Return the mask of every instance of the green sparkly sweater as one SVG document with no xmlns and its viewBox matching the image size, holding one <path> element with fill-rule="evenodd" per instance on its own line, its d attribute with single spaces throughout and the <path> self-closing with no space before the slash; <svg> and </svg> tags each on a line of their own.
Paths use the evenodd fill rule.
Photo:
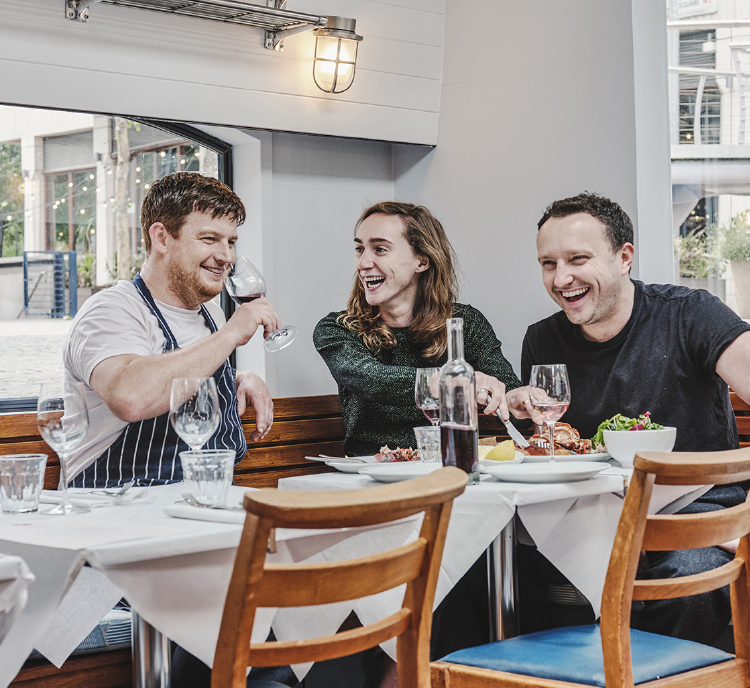
<svg viewBox="0 0 750 688">
<path fill-rule="evenodd" d="M 315 347 L 325 361 L 338 386 L 345 431 L 344 448 L 346 453 L 353 456 L 374 455 L 385 443 L 392 447 L 416 447 L 413 428 L 430 424 L 416 406 L 414 395 L 416 367 L 442 366 L 447 360 L 447 352 L 436 362 L 427 362 L 409 342 L 408 328 L 392 328 L 398 344 L 395 349 L 374 355 L 364 344 L 361 337 L 336 320 L 342 312 L 332 312 L 317 323 L 313 337 Z M 514 389 L 521 384 L 501 350 L 501 344 L 487 319 L 476 308 L 456 303 L 453 316 L 463 318 L 464 356 L 475 370 L 497 378 L 505 384 L 507 389 Z"/>
</svg>

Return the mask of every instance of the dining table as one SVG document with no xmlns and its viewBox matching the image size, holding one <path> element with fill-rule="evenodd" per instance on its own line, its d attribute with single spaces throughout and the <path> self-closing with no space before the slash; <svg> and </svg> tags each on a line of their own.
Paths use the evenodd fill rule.
<svg viewBox="0 0 750 688">
<path fill-rule="evenodd" d="M 66 517 L 52 517 L 42 514 L 0 515 L 0 553 L 22 558 L 35 578 L 28 586 L 28 601 L 0 645 L 0 688 L 7 687 L 34 647 L 58 667 L 116 602 L 125 597 L 134 612 L 134 655 L 136 688 L 169 688 L 168 638 L 211 666 L 225 599 L 244 518 L 244 511 L 202 509 L 185 504 L 181 497 L 185 485 L 179 484 L 130 490 L 126 495 L 93 504 L 90 513 Z M 622 501 L 623 471 L 615 468 L 578 483 L 525 484 L 505 483 L 488 478 L 469 488 L 454 502 L 435 599 L 436 606 L 486 548 L 500 539 L 517 520 L 543 553 L 597 606 Z M 278 529 L 275 552 L 268 555 L 270 562 L 329 561 L 363 556 L 401 545 L 417 537 L 421 518 L 412 518 L 371 528 L 324 531 Z M 364 599 L 311 608 L 259 610 L 255 622 L 253 641 L 264 641 L 271 627 L 280 640 L 334 633 L 353 610 L 364 625 L 385 617 L 401 604 L 403 587 Z M 369 477 L 338 472 L 281 479 L 279 489 L 341 490 L 376 485 Z M 655 491 L 654 510 L 695 496 L 697 487 Z M 227 503 L 239 505 L 247 488 L 231 486 Z M 384 643 L 384 650 L 394 656 L 395 642 Z M 300 678 L 310 666 L 293 666 Z"/>
</svg>

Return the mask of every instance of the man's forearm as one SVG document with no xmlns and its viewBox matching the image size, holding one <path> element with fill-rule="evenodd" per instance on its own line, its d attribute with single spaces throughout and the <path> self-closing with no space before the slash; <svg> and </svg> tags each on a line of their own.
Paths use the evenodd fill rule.
<svg viewBox="0 0 750 688">
<path fill-rule="evenodd" d="M 179 350 L 150 356 L 117 356 L 101 362 L 94 370 L 91 377 L 91 386 L 113 413 L 122 420 L 133 422 L 157 416 L 169 411 L 171 385 L 173 378 L 186 377 L 207 377 L 213 375 L 235 348 L 235 343 L 232 334 L 222 329 L 208 337 Z"/>
</svg>

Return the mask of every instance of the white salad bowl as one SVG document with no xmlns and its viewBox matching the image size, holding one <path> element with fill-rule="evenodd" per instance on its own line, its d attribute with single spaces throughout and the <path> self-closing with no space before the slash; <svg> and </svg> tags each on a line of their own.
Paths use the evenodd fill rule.
<svg viewBox="0 0 750 688">
<path fill-rule="evenodd" d="M 665 427 L 658 430 L 619 431 L 603 430 L 603 440 L 610 455 L 624 467 L 632 468 L 636 452 L 653 451 L 670 452 L 676 441 L 676 427 Z"/>
</svg>

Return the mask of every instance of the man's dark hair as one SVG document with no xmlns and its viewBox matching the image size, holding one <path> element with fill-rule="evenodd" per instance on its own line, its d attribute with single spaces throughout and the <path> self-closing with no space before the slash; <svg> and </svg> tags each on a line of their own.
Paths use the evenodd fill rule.
<svg viewBox="0 0 750 688">
<path fill-rule="evenodd" d="M 178 172 L 154 182 L 148 192 L 142 204 L 141 213 L 141 222 L 144 244 L 147 255 L 151 249 L 150 227 L 157 222 L 161 222 L 175 239 L 179 237 L 180 232 L 188 215 L 193 212 L 210 213 L 213 218 L 228 217 L 239 225 L 243 223 L 246 217 L 243 203 L 230 187 L 214 178 L 191 172 Z"/>
<path fill-rule="evenodd" d="M 555 201 L 548 206 L 538 224 L 538 230 L 551 218 L 562 218 L 578 213 L 585 213 L 600 221 L 605 225 L 607 237 L 614 251 L 618 251 L 626 243 L 634 243 L 634 237 L 632 221 L 619 204 L 605 197 L 595 193 L 584 192 L 576 196 Z"/>
</svg>

